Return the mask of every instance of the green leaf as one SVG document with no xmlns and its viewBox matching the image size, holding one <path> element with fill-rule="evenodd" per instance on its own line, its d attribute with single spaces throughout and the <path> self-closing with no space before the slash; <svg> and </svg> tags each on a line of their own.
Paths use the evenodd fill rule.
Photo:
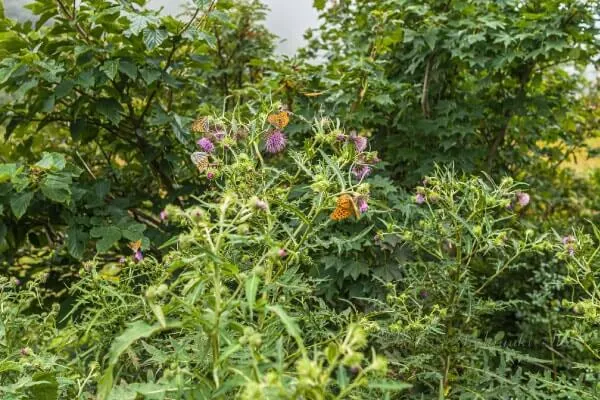
<svg viewBox="0 0 600 400">
<path fill-rule="evenodd" d="M 108 364 L 110 368 L 117 363 L 119 356 L 136 341 L 143 338 L 147 338 L 164 329 L 160 324 L 149 325 L 143 321 L 136 321 L 129 324 L 126 330 L 114 340 L 109 351 L 109 357 Z M 165 326 L 168 328 L 176 328 L 181 325 L 178 323 L 170 323 Z"/>
<path fill-rule="evenodd" d="M 204 40 L 207 44 L 207 45 L 213 49 L 215 49 L 217 41 L 215 36 L 206 32 L 201 31 L 197 33 L 200 40 Z"/>
<path fill-rule="evenodd" d="M 36 384 L 31 386 L 28 390 L 30 398 L 38 400 L 58 400 L 58 382 L 54 373 L 50 372 L 37 372 L 32 375 L 32 380 Z"/>
<path fill-rule="evenodd" d="M 143 233 L 146 229 L 146 225 L 139 223 L 135 222 L 122 227 L 121 228 L 122 236 L 126 239 L 130 241 L 134 241 L 142 239 Z"/>
<path fill-rule="evenodd" d="M 20 219 L 25 213 L 30 203 L 34 196 L 34 192 L 25 192 L 11 198 L 10 203 L 11 208 L 13 213 L 17 219 Z"/>
<path fill-rule="evenodd" d="M 128 76 L 131 80 L 135 80 L 137 77 L 137 68 L 135 64 L 129 61 L 125 60 L 120 60 L 119 63 L 119 71 L 123 73 Z"/>
<path fill-rule="evenodd" d="M 161 77 L 162 73 L 163 72 L 157 69 L 147 68 L 142 68 L 144 69 L 140 69 L 140 74 L 143 80 L 149 85 L 150 85 Z"/>
<path fill-rule="evenodd" d="M 65 80 L 56 86 L 54 94 L 57 100 L 62 98 L 66 96 L 71 92 L 74 87 L 74 82 L 71 80 Z"/>
<path fill-rule="evenodd" d="M 71 196 L 71 180 L 70 176 L 50 174 L 48 174 L 44 179 L 41 184 L 40 188 L 45 197 L 55 202 L 64 203 L 69 201 Z"/>
<path fill-rule="evenodd" d="M 19 101 L 32 89 L 38 86 L 39 82 L 39 81 L 35 79 L 32 79 L 22 84 L 14 93 L 14 101 Z"/>
<path fill-rule="evenodd" d="M 185 123 L 184 118 L 176 114 L 174 114 L 172 119 L 171 126 L 176 137 L 182 144 L 186 145 L 188 141 L 188 132 L 185 127 Z"/>
<path fill-rule="evenodd" d="M 327 0 L 314 0 L 313 2 L 313 6 L 316 10 L 320 11 L 324 9 L 326 4 Z"/>
<path fill-rule="evenodd" d="M 300 330 L 295 321 L 278 305 L 269 305 L 266 309 L 277 315 L 283 324 L 285 328 L 289 335 L 293 337 L 296 341 L 300 349 L 304 350 L 304 347 L 302 339 Z"/>
<path fill-rule="evenodd" d="M 119 61 L 117 60 L 108 60 L 104 62 L 104 63 L 100 68 L 101 71 L 105 73 L 107 77 L 108 77 L 112 80 L 114 80 L 119 70 Z"/>
<path fill-rule="evenodd" d="M 149 50 L 152 50 L 161 45 L 168 36 L 167 32 L 162 29 L 144 29 L 143 34 L 143 39 L 144 43 Z"/>
<path fill-rule="evenodd" d="M 18 171 L 17 165 L 13 163 L 9 164 L 0 164 L 0 184 L 9 181 L 16 175 L 17 175 Z"/>
<path fill-rule="evenodd" d="M 115 125 L 118 125 L 122 118 L 121 113 L 123 110 L 121 104 L 117 101 L 111 98 L 104 98 L 100 99 L 95 103 L 97 111 L 105 117 Z"/>
<path fill-rule="evenodd" d="M 256 296 L 257 291 L 260 279 L 256 273 L 253 273 L 250 278 L 246 280 L 245 285 L 245 292 L 249 310 L 250 312 L 250 319 L 253 319 L 253 309 L 255 304 Z"/>
<path fill-rule="evenodd" d="M 90 231 L 90 235 L 95 238 L 100 238 L 96 244 L 96 248 L 99 253 L 102 253 L 107 251 L 117 242 L 121 239 L 122 235 L 121 231 L 119 228 L 112 226 L 105 226 L 103 227 L 95 227 Z"/>
<path fill-rule="evenodd" d="M 412 388 L 412 385 L 405 383 L 396 381 L 388 380 L 379 380 L 377 381 L 369 382 L 368 387 L 372 389 L 376 389 L 381 390 L 387 392 L 393 391 L 394 392 L 403 391 Z"/>
<path fill-rule="evenodd" d="M 35 166 L 41 169 L 53 171 L 60 171 L 64 169 L 66 165 L 66 160 L 63 154 L 55 153 L 44 152 L 41 160 L 36 163 Z"/>
<path fill-rule="evenodd" d="M 66 243 L 69 254 L 73 257 L 77 259 L 82 259 L 88 239 L 88 234 L 84 232 L 79 229 L 71 227 L 67 230 L 67 234 Z"/>
</svg>

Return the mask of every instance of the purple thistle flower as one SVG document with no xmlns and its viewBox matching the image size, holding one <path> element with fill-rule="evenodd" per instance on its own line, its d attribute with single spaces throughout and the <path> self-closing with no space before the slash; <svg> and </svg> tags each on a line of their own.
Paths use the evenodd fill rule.
<svg viewBox="0 0 600 400">
<path fill-rule="evenodd" d="M 197 141 L 197 145 L 205 152 L 208 153 L 212 153 L 215 149 L 215 147 L 211 140 L 205 137 L 203 137 Z"/>
<path fill-rule="evenodd" d="M 283 132 L 279 131 L 273 131 L 266 139 L 266 151 L 272 154 L 278 153 L 284 150 L 286 146 L 287 142 L 286 137 Z"/>
<path fill-rule="evenodd" d="M 575 241 L 575 238 L 573 236 L 569 235 L 568 236 L 564 236 L 561 240 L 562 244 L 566 245 Z"/>
<path fill-rule="evenodd" d="M 421 193 L 417 193 L 415 197 L 415 202 L 420 205 L 421 204 L 425 203 L 426 199 L 426 197 L 422 194 Z"/>
<path fill-rule="evenodd" d="M 366 165 L 357 165 L 352 168 L 352 174 L 359 180 L 361 180 L 367 177 L 371 174 L 372 170 L 370 166 Z"/>
<path fill-rule="evenodd" d="M 524 207 L 528 205 L 530 201 L 530 195 L 524 192 L 517 192 L 516 197 L 517 195 L 517 201 L 520 206 Z"/>
<path fill-rule="evenodd" d="M 133 257 L 136 262 L 139 262 L 143 260 L 143 258 L 144 258 L 142 253 L 141 250 L 137 250 L 134 254 Z"/>
<path fill-rule="evenodd" d="M 208 171 L 206 175 L 207 179 L 211 180 L 215 178 L 215 173 L 211 171 Z"/>
<path fill-rule="evenodd" d="M 569 245 L 568 248 L 568 252 L 571 257 L 573 257 L 575 254 L 575 250 L 573 246 L 574 245 Z"/>
<path fill-rule="evenodd" d="M 346 141 L 347 138 L 346 135 L 342 134 L 337 134 L 336 136 L 336 140 L 340 142 L 342 142 Z"/>
<path fill-rule="evenodd" d="M 162 210 L 159 215 L 161 221 L 166 221 L 168 218 L 168 214 L 166 210 Z"/>
<path fill-rule="evenodd" d="M 13 282 L 15 286 L 20 286 L 22 283 L 20 279 L 16 278 L 15 277 Z"/>
<path fill-rule="evenodd" d="M 287 255 L 287 251 L 285 249 L 281 248 L 280 248 L 277 253 L 280 258 L 285 258 Z"/>
<path fill-rule="evenodd" d="M 369 207 L 368 206 L 367 199 L 364 197 L 359 197 L 357 200 L 357 206 L 358 208 L 360 213 L 363 214 L 367 212 Z"/>
<path fill-rule="evenodd" d="M 366 137 L 360 136 L 353 136 L 352 139 L 355 145 L 356 151 L 360 153 L 361 153 L 366 150 L 368 143 L 368 141 Z"/>
<path fill-rule="evenodd" d="M 126 262 L 126 258 L 124 257 L 120 257 L 119 259 L 119 263 L 121 264 L 125 264 Z"/>
</svg>

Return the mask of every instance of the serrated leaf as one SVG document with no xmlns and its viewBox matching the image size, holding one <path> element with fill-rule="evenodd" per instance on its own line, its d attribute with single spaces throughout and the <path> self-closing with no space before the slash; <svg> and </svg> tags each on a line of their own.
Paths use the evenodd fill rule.
<svg viewBox="0 0 600 400">
<path fill-rule="evenodd" d="M 277 315 L 283 324 L 288 334 L 296 340 L 298 346 L 302 349 L 304 349 L 304 346 L 299 328 L 295 321 L 278 305 L 269 305 L 266 309 Z"/>
<path fill-rule="evenodd" d="M 19 219 L 24 215 L 30 203 L 34 196 L 34 192 L 25 192 L 15 196 L 11 198 L 10 203 L 11 209 L 16 218 Z"/>
<path fill-rule="evenodd" d="M 198 38 L 205 41 L 209 47 L 214 48 L 215 50 L 217 41 L 215 36 L 206 32 L 202 31 L 198 32 Z"/>
<path fill-rule="evenodd" d="M 112 226 L 107 226 L 103 227 L 94 227 L 90 232 L 91 237 L 100 238 L 96 243 L 96 248 L 97 252 L 102 253 L 107 251 L 117 242 L 122 238 L 122 234 L 120 229 L 116 227 Z"/>
<path fill-rule="evenodd" d="M 70 189 L 71 180 L 69 176 L 62 175 L 48 174 L 41 183 L 40 187 L 43 194 L 49 199 L 56 202 L 62 203 L 69 202 L 71 195 L 71 187 Z"/>
<path fill-rule="evenodd" d="M 104 63 L 100 68 L 101 71 L 105 73 L 107 77 L 108 77 L 112 80 L 114 80 L 119 70 L 119 61 L 117 60 L 108 60 L 104 62 Z"/>
<path fill-rule="evenodd" d="M 66 160 L 63 154 L 55 153 L 44 152 L 41 160 L 36 163 L 35 166 L 41 169 L 53 171 L 59 171 L 64 169 L 66 165 Z"/>
<path fill-rule="evenodd" d="M 162 29 L 144 29 L 143 34 L 143 39 L 144 43 L 149 50 L 152 50 L 161 45 L 166 39 L 168 35 L 166 31 Z"/>
<path fill-rule="evenodd" d="M 88 239 L 88 234 L 76 228 L 69 228 L 67 231 L 67 236 L 66 241 L 67 249 L 69 253 L 72 257 L 80 260 L 83 256 Z"/>
<path fill-rule="evenodd" d="M 150 85 L 161 77 L 162 73 L 163 72 L 157 69 L 146 68 L 142 68 L 144 69 L 140 69 L 140 74 L 143 80 L 149 85 Z"/>
<path fill-rule="evenodd" d="M 105 117 L 115 125 L 118 125 L 122 118 L 121 112 L 123 111 L 122 107 L 120 103 L 113 99 L 108 98 L 99 99 L 95 104 L 97 111 Z"/>
<path fill-rule="evenodd" d="M 171 126 L 176 137 L 182 144 L 186 145 L 188 141 L 188 132 L 185 127 L 185 123 L 182 117 L 176 114 L 175 114 L 171 122 Z"/>
<path fill-rule="evenodd" d="M 3 183 L 11 180 L 18 172 L 17 165 L 13 163 L 9 163 L 11 164 L 0 164 L 0 183 Z"/>
<path fill-rule="evenodd" d="M 120 60 L 119 63 L 119 71 L 123 73 L 129 77 L 130 79 L 135 80 L 137 77 L 137 68 L 135 64 L 129 61 L 125 60 Z"/>
</svg>

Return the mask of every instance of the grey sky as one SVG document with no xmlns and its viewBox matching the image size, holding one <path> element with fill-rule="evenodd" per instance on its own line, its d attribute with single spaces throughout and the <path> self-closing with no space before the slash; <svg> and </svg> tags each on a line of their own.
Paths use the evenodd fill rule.
<svg viewBox="0 0 600 400">
<path fill-rule="evenodd" d="M 270 31 L 277 35 L 281 39 L 278 48 L 279 52 L 290 55 L 294 53 L 296 49 L 304 43 L 303 36 L 304 32 L 309 28 L 317 26 L 318 17 L 316 11 L 312 6 L 312 0 L 263 0 L 263 3 L 267 5 L 271 10 L 267 18 L 266 24 Z M 181 10 L 181 6 L 189 1 L 187 0 L 150 0 L 149 3 L 154 8 L 164 7 L 165 11 L 169 13 L 176 14 Z"/>
</svg>

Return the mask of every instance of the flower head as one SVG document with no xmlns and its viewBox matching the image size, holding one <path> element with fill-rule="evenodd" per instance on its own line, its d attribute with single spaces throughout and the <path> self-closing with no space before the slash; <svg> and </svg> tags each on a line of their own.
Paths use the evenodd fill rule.
<svg viewBox="0 0 600 400">
<path fill-rule="evenodd" d="M 273 154 L 281 152 L 285 149 L 287 143 L 287 139 L 284 133 L 280 131 L 276 130 L 269 134 L 269 135 L 266 139 L 266 148 L 267 152 Z"/>
<path fill-rule="evenodd" d="M 223 140 L 226 136 L 226 131 L 222 129 L 217 129 L 213 134 L 213 138 L 214 136 L 215 140 L 219 141 Z"/>
<path fill-rule="evenodd" d="M 211 153 L 215 150 L 215 146 L 209 138 L 203 137 L 197 141 L 197 144 L 203 151 L 207 153 Z"/>
<path fill-rule="evenodd" d="M 369 207 L 368 206 L 367 199 L 364 197 L 362 196 L 358 198 L 356 204 L 358 208 L 360 213 L 363 214 L 367 212 Z"/>
<path fill-rule="evenodd" d="M 136 262 L 139 262 L 143 260 L 143 258 L 144 258 L 141 250 L 137 250 L 134 254 L 133 257 Z"/>
<path fill-rule="evenodd" d="M 342 142 L 346 141 L 347 138 L 346 135 L 339 133 L 336 136 L 336 140 L 340 142 Z"/>
<path fill-rule="evenodd" d="M 573 257 L 575 254 L 575 250 L 573 245 L 569 245 L 568 248 L 568 252 L 571 257 Z"/>
<path fill-rule="evenodd" d="M 415 201 L 417 204 L 421 204 L 425 203 L 426 199 L 426 197 L 421 193 L 417 193 L 415 197 Z"/>
<path fill-rule="evenodd" d="M 516 197 L 517 197 L 517 201 L 520 206 L 524 207 L 528 205 L 530 201 L 530 195 L 524 192 L 517 192 Z"/>
<path fill-rule="evenodd" d="M 357 165 L 352 168 L 352 174 L 359 180 L 361 180 L 367 177 L 371 174 L 372 170 L 370 166 L 366 165 Z"/>
<path fill-rule="evenodd" d="M 159 215 L 161 221 L 166 221 L 168 218 L 168 212 L 166 210 L 162 210 Z"/>
<path fill-rule="evenodd" d="M 126 262 L 126 258 L 124 257 L 120 257 L 119 259 L 119 263 L 121 264 L 125 264 Z"/>
<path fill-rule="evenodd" d="M 566 245 L 575 241 L 575 238 L 573 236 L 569 235 L 568 236 L 564 236 L 561 240 L 562 244 Z"/>
<path fill-rule="evenodd" d="M 368 143 L 368 141 L 366 137 L 355 135 L 351 137 L 354 143 L 357 152 L 361 153 L 366 150 Z"/>
<path fill-rule="evenodd" d="M 287 251 L 285 249 L 281 248 L 277 251 L 277 255 L 281 258 L 285 258 L 287 255 Z"/>
<path fill-rule="evenodd" d="M 22 283 L 20 279 L 16 278 L 14 278 L 13 282 L 15 286 L 20 286 Z"/>
<path fill-rule="evenodd" d="M 215 177 L 215 173 L 212 171 L 208 171 L 206 175 L 207 179 L 210 180 L 214 179 Z"/>
</svg>

